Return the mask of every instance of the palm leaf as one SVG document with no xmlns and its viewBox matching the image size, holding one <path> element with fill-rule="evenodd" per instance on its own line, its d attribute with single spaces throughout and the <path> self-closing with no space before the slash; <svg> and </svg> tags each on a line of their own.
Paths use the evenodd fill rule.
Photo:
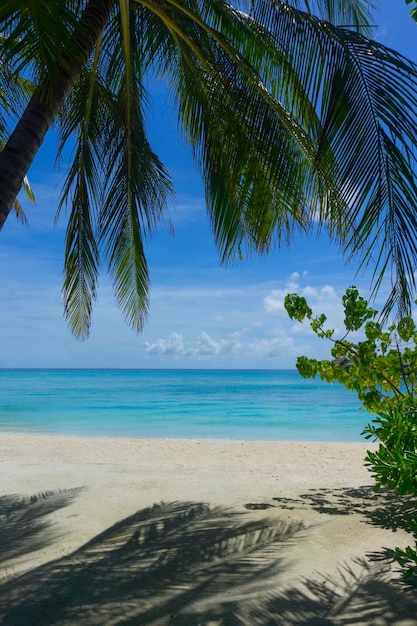
<svg viewBox="0 0 417 626">
<path fill-rule="evenodd" d="M 60 206 L 72 204 L 66 246 L 66 276 L 64 290 L 68 320 L 78 336 L 88 335 L 102 245 L 124 316 L 138 330 L 147 311 L 149 279 L 143 244 L 164 215 L 172 189 L 170 177 L 149 143 L 146 130 L 147 81 L 155 77 L 166 83 L 178 115 L 179 126 L 200 169 L 205 185 L 208 211 L 221 258 L 226 261 L 243 251 L 263 253 L 291 237 L 296 228 L 309 229 L 317 218 L 344 247 L 347 256 L 360 254 L 364 266 L 374 265 L 373 284 L 377 289 L 385 272 L 392 272 L 392 291 L 385 310 L 397 305 L 402 312 L 409 310 L 417 252 L 414 242 L 416 189 L 415 175 L 417 95 L 417 67 L 400 55 L 368 39 L 372 2 L 354 0 L 294 0 L 291 5 L 277 0 L 247 0 L 233 6 L 222 0 L 132 0 L 73 0 L 64 4 L 58 0 L 4 0 L 0 6 L 0 98 L 18 116 L 30 94 L 16 88 L 7 101 L 7 77 L 31 79 L 42 88 L 35 94 L 45 108 L 69 93 L 62 109 L 60 150 L 75 137 L 75 148 Z M 103 9 L 93 45 L 85 17 Z M 2 114 L 0 132 L 6 137 L 6 116 Z M 63 75 L 72 76 L 64 86 Z"/>
<path fill-rule="evenodd" d="M 95 226 L 97 210 L 97 204 L 102 182 L 100 167 L 101 154 L 103 149 L 100 108 L 104 89 L 100 82 L 97 54 L 92 64 L 86 68 L 67 102 L 61 119 L 59 157 L 67 140 L 77 133 L 77 139 L 73 159 L 64 185 L 58 210 L 57 219 L 64 204 L 71 204 L 71 212 L 67 227 L 65 257 L 65 276 L 63 291 L 66 318 L 74 335 L 82 339 L 87 338 L 91 322 L 92 305 L 96 297 L 96 290 L 99 262 L 99 251 L 96 241 Z"/>
<path fill-rule="evenodd" d="M 3 0 L 0 9 L 0 23 L 2 27 L 2 33 L 7 39 L 7 45 L 3 50 L 3 58 L 5 63 L 14 67 L 15 71 L 21 74 L 29 70 L 34 80 L 38 83 L 48 75 L 51 80 L 58 79 L 59 65 L 56 58 L 64 59 L 63 51 L 67 49 L 73 31 L 76 25 L 79 11 L 83 3 L 79 0 L 74 0 L 64 3 L 58 0 Z"/>
<path fill-rule="evenodd" d="M 260 1 L 254 4 L 251 16 L 234 15 L 222 21 L 222 34 L 227 33 L 227 47 L 220 36 L 215 36 L 215 43 L 228 54 L 229 68 L 224 68 L 229 80 L 229 97 L 237 83 L 253 107 L 240 122 L 243 136 L 247 117 L 255 124 L 260 101 L 264 100 L 269 112 L 273 109 L 276 116 L 270 128 L 276 129 L 280 122 L 287 146 L 293 140 L 304 153 L 305 173 L 311 166 L 310 177 L 302 174 L 299 180 L 309 181 L 302 190 L 315 218 L 318 214 L 323 224 L 330 224 L 332 234 L 345 243 L 347 253 L 359 253 L 376 263 L 373 282 L 377 287 L 388 266 L 393 274 L 393 294 L 387 305 L 399 304 L 402 313 L 411 308 L 413 279 L 406 279 L 417 260 L 414 244 L 415 168 L 416 139 L 415 134 L 417 103 L 416 67 L 400 55 L 350 30 L 338 28 L 280 2 Z M 240 236 L 232 237 L 236 225 L 236 206 L 225 213 L 220 207 L 230 203 L 230 188 L 217 191 L 219 163 L 228 147 L 221 144 L 221 135 L 230 137 L 229 126 L 217 134 L 201 111 L 207 110 L 207 100 L 191 103 L 181 110 L 182 121 L 186 121 L 191 142 L 201 150 L 195 153 L 206 170 L 206 181 L 215 181 L 209 192 L 218 206 L 224 231 L 219 238 L 221 245 L 240 244 Z M 265 25 L 275 46 L 264 46 L 260 55 L 260 43 L 266 39 L 261 28 L 262 39 L 250 34 L 249 24 L 253 30 L 254 21 Z M 375 258 L 375 239 L 371 236 L 383 222 L 386 233 L 383 256 Z M 262 89 L 254 93 L 250 90 L 254 83 L 246 64 L 251 63 L 261 85 L 268 85 L 268 96 Z M 194 76 L 178 88 L 179 100 L 186 94 L 195 78 L 200 56 L 194 59 Z M 276 136 L 263 134 L 265 153 L 272 152 Z M 200 37 L 207 59 L 214 43 L 208 37 Z M 246 189 L 250 187 L 256 173 L 248 168 L 245 172 Z M 222 91 L 226 87 L 212 72 L 210 78 L 214 87 Z M 269 93 L 273 94 L 290 121 L 287 126 L 278 105 L 270 100 Z M 212 144 L 221 149 L 209 161 L 208 157 Z M 194 50 L 187 47 L 187 64 L 193 59 Z M 213 50 L 214 67 L 219 70 L 219 57 Z M 262 155 L 257 154 L 258 171 L 263 170 Z M 218 10 L 219 3 L 204 3 L 205 7 L 215 5 Z M 240 28 L 229 26 L 238 19 Z M 241 31 L 246 19 L 249 28 Z M 268 217 L 276 208 L 264 212 Z M 239 72 L 230 70 L 231 62 Z M 278 194 L 271 193 L 270 198 L 278 198 Z M 229 54 L 233 45 L 237 52 Z M 248 214 L 241 206 L 241 215 Z M 240 52 L 246 61 L 240 62 Z M 227 110 L 227 125 L 231 118 Z M 277 68 L 275 76 L 270 67 Z M 313 107 L 317 115 L 310 115 Z M 396 193 L 387 193 L 390 187 Z M 234 218 L 224 218 L 227 213 Z"/>
<path fill-rule="evenodd" d="M 124 42 L 120 48 L 114 48 L 111 44 L 111 28 L 103 45 L 110 57 L 106 66 L 106 83 L 113 96 L 107 100 L 108 110 L 106 120 L 106 140 L 104 161 L 107 181 L 101 203 L 100 222 L 100 238 L 113 280 L 117 299 L 126 321 L 139 332 L 147 313 L 149 276 L 143 245 L 144 237 L 152 232 L 157 223 L 163 218 L 167 200 L 172 192 L 171 182 L 164 167 L 152 150 L 146 136 L 144 117 L 144 107 L 146 103 L 146 92 L 140 79 L 142 72 L 142 53 L 139 39 L 135 36 L 141 16 L 138 12 L 128 11 L 126 5 L 120 17 L 122 25 L 115 20 L 111 26 L 122 29 Z"/>
</svg>

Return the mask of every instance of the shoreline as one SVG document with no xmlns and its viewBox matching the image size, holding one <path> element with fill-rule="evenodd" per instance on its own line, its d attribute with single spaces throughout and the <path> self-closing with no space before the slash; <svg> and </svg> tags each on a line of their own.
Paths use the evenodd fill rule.
<svg viewBox="0 0 417 626">
<path fill-rule="evenodd" d="M 116 624 L 120 616 L 136 610 L 132 624 L 208 624 L 213 606 L 228 612 L 234 601 L 244 613 L 240 623 L 257 624 L 269 623 L 302 624 L 300 616 L 256 621 L 251 612 L 270 600 L 269 594 L 304 593 L 307 580 L 324 589 L 322 581 L 338 595 L 349 570 L 359 585 L 366 574 L 394 594 L 397 575 L 390 564 L 370 562 L 367 555 L 411 543 L 412 537 L 400 529 L 395 532 L 377 521 L 386 504 L 384 496 L 372 493 L 373 479 L 363 464 L 365 452 L 378 444 L 328 442 L 138 439 L 0 433 L 0 438 L 0 494 L 37 512 L 45 526 L 31 549 L 7 558 L 0 569 L 0 622 L 7 624 L 4 599 L 14 607 L 30 605 L 33 617 L 43 579 L 62 587 L 57 571 L 65 570 L 65 579 L 78 580 L 86 567 L 86 586 L 98 571 L 97 586 L 109 572 L 108 554 L 123 568 L 133 568 L 128 597 L 137 597 L 127 603 L 125 595 L 117 599 L 117 619 L 103 620 L 102 610 L 114 611 L 103 596 L 94 617 L 73 617 L 85 602 L 94 604 L 95 587 L 87 601 L 80 589 L 63 609 L 64 621 L 50 622 L 56 624 Z M 169 618 L 145 622 L 145 605 L 156 612 L 169 594 L 178 601 L 179 585 L 190 590 L 189 600 L 183 605 L 174 602 Z M 171 570 L 159 574 L 143 597 L 136 569 L 157 558 L 149 573 L 169 562 Z M 264 566 L 266 579 L 253 580 L 244 565 L 249 558 L 255 568 Z M 193 587 L 210 570 L 210 585 Z M 208 620 L 186 617 L 196 610 Z M 243 570 L 232 586 L 233 572 Z M 117 587 L 114 569 L 110 589 Z M 32 601 L 26 598 L 27 590 L 33 589 Z M 15 533 L 21 531 L 21 522 L 17 523 Z M 417 616 L 417 601 L 411 608 Z"/>
<path fill-rule="evenodd" d="M 220 437 L 185 437 L 177 436 L 173 437 L 169 436 L 162 437 L 131 435 L 87 434 L 73 433 L 53 432 L 33 430 L 4 430 L 0 429 L 0 437 L 5 436 L 20 437 L 32 436 L 37 437 L 66 438 L 72 439 L 76 438 L 83 439 L 100 440 L 111 439 L 117 441 L 121 440 L 128 441 L 150 441 L 197 442 L 206 442 L 255 443 L 273 443 L 308 444 L 365 445 L 373 445 L 373 442 L 369 442 L 361 440 L 341 440 L 337 439 L 333 440 L 319 439 L 278 439 L 256 438 L 252 439 Z"/>
</svg>

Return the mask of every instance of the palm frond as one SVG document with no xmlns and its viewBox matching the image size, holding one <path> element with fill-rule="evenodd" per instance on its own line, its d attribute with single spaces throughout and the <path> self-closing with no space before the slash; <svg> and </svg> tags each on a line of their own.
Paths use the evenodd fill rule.
<svg viewBox="0 0 417 626">
<path fill-rule="evenodd" d="M 29 181 L 29 180 L 26 176 L 23 180 L 23 183 L 22 188 L 25 196 L 30 202 L 35 203 L 36 203 L 36 201 L 34 193 Z"/>
<path fill-rule="evenodd" d="M 62 192 L 57 214 L 57 219 L 64 204 L 71 204 L 71 213 L 67 228 L 65 256 L 65 279 L 63 287 L 65 314 L 72 332 L 79 338 L 84 339 L 88 337 L 91 320 L 92 305 L 96 297 L 96 290 L 99 262 L 99 252 L 96 240 L 96 219 L 103 178 L 101 159 L 103 144 L 102 108 L 107 92 L 101 81 L 99 61 L 100 45 L 97 45 L 95 56 L 91 63 L 85 69 L 77 85 L 66 102 L 61 120 L 58 159 L 68 139 L 77 136 L 73 159 Z"/>
<path fill-rule="evenodd" d="M 62 290 L 63 294 L 65 315 L 72 333 L 79 339 L 84 339 L 88 337 L 91 321 L 92 304 L 96 297 L 96 289 L 99 259 L 99 255 L 91 221 L 88 182 L 85 175 L 79 174 L 72 198 L 72 210 L 68 221 L 65 252 L 65 278 Z"/>
<path fill-rule="evenodd" d="M 28 226 L 28 221 L 22 206 L 17 197 L 13 205 L 17 220 L 22 224 L 26 226 Z"/>
<path fill-rule="evenodd" d="M 348 27 L 368 36 L 372 34 L 373 20 L 373 16 L 378 6 L 377 2 L 373 0 L 292 0 L 290 4 L 294 8 L 305 11 L 337 26 L 341 26 Z"/>
<path fill-rule="evenodd" d="M 370 265 L 373 269 L 374 293 L 381 285 L 383 276 L 391 264 L 397 269 L 392 278 L 391 289 L 382 312 L 383 319 L 387 319 L 392 310 L 397 309 L 399 316 L 409 314 L 411 304 L 416 288 L 415 272 L 417 260 L 417 242 L 415 234 L 417 230 L 417 217 L 414 205 L 417 194 L 417 182 L 409 168 L 407 158 L 387 133 L 382 133 L 382 139 L 386 146 L 386 182 L 375 189 L 372 200 L 361 217 L 355 232 L 349 244 L 352 255 L 361 254 L 363 267 Z M 379 207 L 382 200 L 388 208 L 382 217 Z"/>
<path fill-rule="evenodd" d="M 361 35 L 344 28 L 338 28 L 311 15 L 294 9 L 281 2 L 260 2 L 254 3 L 253 18 L 267 26 L 275 46 L 288 61 L 279 66 L 277 52 L 272 56 L 264 55 L 265 64 L 278 68 L 275 79 L 278 90 L 272 92 L 294 116 L 313 142 L 316 150 L 313 169 L 318 171 L 317 182 L 325 188 L 319 192 L 321 220 L 332 227 L 332 233 L 345 244 L 347 255 L 353 251 L 376 264 L 373 275 L 374 285 L 378 286 L 388 267 L 393 277 L 393 296 L 387 303 L 399 305 L 402 313 L 409 312 L 412 301 L 412 281 L 406 279 L 417 262 L 415 246 L 415 181 L 417 89 L 417 66 L 400 55 Z M 387 236 L 383 241 L 372 238 L 372 230 L 385 229 Z M 330 195 L 334 184 L 343 198 Z M 315 109 L 320 123 L 310 114 L 311 103 Z M 383 254 L 380 258 L 376 241 L 383 246 Z M 252 59 L 246 43 L 245 58 Z M 262 66 L 257 65 L 260 76 L 264 75 Z"/>
<path fill-rule="evenodd" d="M 142 53 L 139 39 L 135 36 L 141 16 L 137 11 L 127 12 L 127 6 L 120 18 L 124 22 L 123 29 L 124 45 L 117 49 L 105 40 L 102 47 L 111 55 L 106 65 L 106 84 L 113 98 L 107 100 L 106 133 L 105 153 L 102 158 L 106 168 L 106 181 L 99 220 L 100 238 L 113 280 L 117 299 L 125 320 L 139 332 L 147 314 L 149 275 L 143 245 L 144 239 L 164 216 L 167 200 L 172 193 L 171 181 L 163 165 L 152 150 L 146 136 L 144 114 L 147 95 L 141 80 L 142 72 Z M 120 28 L 115 19 L 113 26 Z"/>
<path fill-rule="evenodd" d="M 100 245 L 106 257 L 121 308 L 128 322 L 140 330 L 147 308 L 149 279 L 143 243 L 164 216 L 172 187 L 169 175 L 149 143 L 146 130 L 148 101 L 147 80 L 154 77 L 165 80 L 178 115 L 179 125 L 204 179 L 208 211 L 221 258 L 225 261 L 244 251 L 262 253 L 290 238 L 296 228 L 308 230 L 316 218 L 344 248 L 348 258 L 359 254 L 364 266 L 373 265 L 373 286 L 378 288 L 385 273 L 392 273 L 392 289 L 385 311 L 396 305 L 404 313 L 410 309 L 417 254 L 415 242 L 417 86 L 417 65 L 368 38 L 373 0 L 294 0 L 291 4 L 276 0 L 246 0 L 231 4 L 223 0 L 70 0 L 4 0 L 0 5 L 0 101 L 17 117 L 32 93 L 21 77 L 36 84 L 41 104 L 52 113 L 62 107 L 59 153 L 75 137 L 75 147 L 60 205 L 72 204 L 67 236 L 64 294 L 67 317 L 76 335 L 87 336 L 96 289 Z M 0 111 L 0 137 L 7 138 L 7 115 Z M 88 26 L 97 17 L 94 37 Z"/>
<path fill-rule="evenodd" d="M 178 105 L 180 122 L 205 179 L 207 202 L 222 259 L 230 258 L 245 240 L 249 249 L 267 250 L 286 224 L 288 234 L 297 223 L 306 228 L 306 207 L 345 245 L 346 253 L 361 252 L 366 259 L 374 254 L 372 241 L 360 236 L 360 230 L 377 205 L 379 218 L 387 227 L 394 222 L 386 214 L 397 211 L 388 194 L 379 194 L 380 185 L 394 185 L 412 213 L 414 202 L 406 185 L 383 164 L 398 157 L 392 154 L 394 144 L 403 155 L 402 168 L 410 174 L 416 147 L 414 116 L 409 109 L 417 110 L 416 68 L 400 55 L 357 33 L 310 15 L 312 6 L 321 11 L 324 16 L 364 31 L 369 3 L 324 2 L 295 4 L 310 9 L 304 12 L 278 0 L 258 0 L 246 14 L 222 2 L 187 2 L 169 0 L 156 12 L 167 33 L 165 49 L 170 61 L 162 60 L 163 71 L 171 73 L 170 86 Z M 390 232 L 389 239 L 397 244 L 384 249 L 393 262 L 387 265 L 381 257 L 378 267 L 382 274 L 374 273 L 374 286 L 390 266 L 395 286 L 404 285 L 406 256 L 415 265 L 414 248 L 410 247 L 412 220 L 402 221 L 402 228 Z M 394 298 L 406 310 L 410 308 L 411 294 L 401 289 Z M 391 143 L 384 140 L 384 133 L 393 137 Z M 391 254 L 391 250 L 398 250 L 401 242 L 402 253 Z M 142 3 L 152 11 L 152 4 Z"/>
<path fill-rule="evenodd" d="M 82 3 L 76 0 L 64 3 L 58 0 L 38 0 L 34 2 L 30 0 L 4 0 L 0 7 L 0 24 L 2 24 L 2 35 L 7 38 L 7 44 L 4 49 L 2 55 L 4 62 L 12 67 L 20 74 L 29 72 L 34 81 L 38 82 L 47 75 L 52 79 L 57 76 L 58 68 L 57 59 L 63 58 L 63 51 L 67 49 L 72 33 L 77 22 L 77 16 Z"/>
<path fill-rule="evenodd" d="M 163 22 L 166 28 L 166 42 L 171 41 L 172 54 L 167 53 L 171 66 L 164 65 L 164 72 L 171 74 L 170 87 L 178 106 L 180 119 L 184 134 L 191 145 L 195 159 L 199 163 L 206 185 L 206 196 L 221 256 L 229 259 L 246 238 L 247 247 L 266 250 L 270 244 L 271 223 L 274 219 L 271 203 L 275 210 L 275 224 L 294 219 L 282 220 L 285 207 L 292 207 L 290 214 L 303 221 L 304 200 L 302 191 L 296 194 L 295 178 L 300 183 L 304 174 L 302 165 L 305 157 L 296 140 L 306 140 L 295 119 L 277 101 L 273 101 L 259 82 L 258 74 L 248 62 L 241 61 L 239 66 L 234 61 L 243 55 L 234 47 L 232 60 L 230 38 L 220 35 L 212 36 L 213 28 L 203 28 L 202 23 L 207 20 L 206 14 L 193 19 L 175 6 Z M 246 41 L 246 32 L 241 30 L 240 14 L 225 17 L 222 23 L 232 20 L 235 39 L 239 30 L 242 41 Z M 169 27 L 174 20 L 177 26 L 174 39 Z M 279 178 L 283 181 L 279 187 L 270 183 Z M 267 222 L 264 227 L 259 224 L 263 213 Z M 260 225 L 256 242 L 255 223 Z M 299 168 L 294 166 L 295 154 Z M 195 54 L 195 47 L 199 48 L 199 54 Z M 282 209 L 279 205 L 279 197 L 282 201 Z M 202 54 L 206 62 L 201 63 Z M 285 188 L 290 170 L 289 182 Z"/>
</svg>

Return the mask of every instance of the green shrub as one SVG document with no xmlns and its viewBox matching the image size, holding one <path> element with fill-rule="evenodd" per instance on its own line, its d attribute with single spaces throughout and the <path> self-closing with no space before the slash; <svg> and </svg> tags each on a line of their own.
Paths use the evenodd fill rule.
<svg viewBox="0 0 417 626">
<path fill-rule="evenodd" d="M 302 356 L 297 359 L 297 369 L 304 378 L 313 378 L 317 376 L 328 382 L 338 381 L 348 389 L 356 392 L 364 408 L 375 416 L 362 432 L 367 440 L 371 438 L 380 442 L 377 451 L 367 451 L 365 462 L 375 480 L 375 491 L 383 487 L 402 495 L 410 494 L 417 497 L 417 327 L 412 317 L 406 317 L 385 329 L 376 319 L 377 311 L 371 308 L 355 287 L 349 287 L 342 299 L 345 316 L 344 321 L 346 332 L 342 338 L 335 339 L 333 330 L 326 328 L 327 317 L 323 314 L 314 317 L 312 310 L 304 298 L 296 294 L 287 294 L 285 301 L 285 306 L 290 318 L 302 322 L 307 318 L 314 333 L 320 338 L 329 340 L 332 344 L 331 360 L 317 360 Z M 404 526 L 413 534 L 416 541 L 414 548 L 396 549 L 394 557 L 401 566 L 406 577 L 417 577 L 417 512 L 411 509 Z M 362 339 L 356 342 L 349 339 L 352 332 L 361 331 Z"/>
</svg>

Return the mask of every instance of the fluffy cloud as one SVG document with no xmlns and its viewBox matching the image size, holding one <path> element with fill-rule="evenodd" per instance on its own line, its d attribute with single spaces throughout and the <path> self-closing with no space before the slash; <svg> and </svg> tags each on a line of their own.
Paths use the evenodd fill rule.
<svg viewBox="0 0 417 626">
<path fill-rule="evenodd" d="M 151 355 L 159 354 L 160 355 L 180 355 L 184 354 L 185 349 L 182 335 L 175 333 L 171 333 L 167 339 L 158 339 L 153 343 L 145 342 L 144 345 L 145 353 Z"/>
<path fill-rule="evenodd" d="M 301 354 L 319 355 L 324 351 L 327 357 L 328 346 L 322 346 L 313 333 L 309 323 L 301 324 L 292 322 L 287 316 L 284 305 L 286 293 L 295 292 L 305 297 L 316 314 L 325 313 L 328 317 L 328 326 L 335 329 L 336 334 L 340 334 L 339 329 L 343 329 L 343 310 L 341 304 L 341 293 L 329 284 L 318 283 L 303 273 L 293 272 L 279 288 L 271 288 L 271 283 L 263 285 L 263 289 L 259 288 L 251 294 L 251 306 L 244 300 L 240 301 L 235 291 L 231 300 L 229 291 L 229 309 L 225 306 L 224 311 L 213 310 L 206 318 L 207 330 L 202 330 L 195 324 L 177 326 L 177 331 L 165 336 L 161 333 L 160 338 L 146 341 L 143 345 L 145 354 L 149 359 L 155 358 L 155 365 L 159 361 L 180 363 L 185 367 L 195 364 L 225 367 L 258 367 L 262 365 L 268 367 L 293 367 L 297 356 Z M 236 305 L 236 300 L 247 316 L 235 317 L 232 305 Z M 227 320 L 227 324 L 221 329 L 217 324 L 210 326 L 210 320 Z M 238 327 L 234 333 L 234 323 Z M 220 305 L 216 299 L 216 308 Z"/>
<path fill-rule="evenodd" d="M 224 340 L 217 341 L 210 337 L 208 333 L 202 332 L 199 336 L 197 341 L 195 345 L 190 345 L 187 354 L 195 356 L 202 356 L 219 355 L 225 350 L 227 342 Z"/>
<path fill-rule="evenodd" d="M 271 314 L 285 312 L 284 301 L 285 297 L 290 291 L 286 288 L 284 289 L 274 289 L 264 298 L 263 302 L 266 312 Z"/>
<path fill-rule="evenodd" d="M 338 297 L 336 291 L 332 286 L 327 284 L 321 287 L 315 287 L 310 285 L 302 286 L 297 282 L 300 277 L 298 273 L 294 272 L 290 277 L 283 289 L 273 289 L 264 297 L 263 302 L 265 311 L 269 314 L 285 313 L 284 301 L 287 294 L 296 292 L 300 295 L 305 297 L 311 306 L 315 307 L 318 303 L 321 309 L 316 312 L 321 312 L 327 308 L 331 312 L 338 301 Z"/>
<path fill-rule="evenodd" d="M 241 346 L 238 332 L 229 336 L 225 339 L 214 340 L 207 332 L 202 331 L 199 335 L 196 341 L 184 341 L 183 335 L 176 333 L 171 333 L 168 338 L 164 339 L 161 338 L 152 343 L 148 342 L 144 342 L 144 350 L 147 355 L 160 355 L 200 357 L 209 357 L 238 351 Z"/>
<path fill-rule="evenodd" d="M 258 339 L 252 342 L 249 347 L 252 354 L 260 358 L 267 358 L 282 359 L 283 357 L 296 356 L 299 354 L 300 348 L 295 346 L 293 338 L 286 333 L 281 329 L 277 329 L 273 337 Z"/>
<path fill-rule="evenodd" d="M 299 293 L 300 287 L 298 281 L 300 277 L 299 272 L 293 272 L 290 276 L 284 288 L 282 289 L 272 289 L 269 293 L 263 300 L 264 307 L 267 313 L 273 314 L 280 313 L 285 313 L 284 301 L 287 294 L 295 292 Z"/>
<path fill-rule="evenodd" d="M 215 339 L 203 330 L 195 340 L 185 340 L 181 334 L 173 333 L 166 339 L 157 339 L 154 343 L 146 342 L 144 347 L 146 355 L 158 355 L 162 357 L 188 357 L 205 361 L 209 361 L 223 355 L 233 355 L 239 359 L 249 357 L 255 362 L 264 359 L 282 359 L 297 355 L 300 348 L 295 346 L 293 338 L 283 330 L 278 328 L 271 332 L 273 336 L 249 338 L 245 337 L 245 331 L 239 331 L 220 339 Z"/>
</svg>

